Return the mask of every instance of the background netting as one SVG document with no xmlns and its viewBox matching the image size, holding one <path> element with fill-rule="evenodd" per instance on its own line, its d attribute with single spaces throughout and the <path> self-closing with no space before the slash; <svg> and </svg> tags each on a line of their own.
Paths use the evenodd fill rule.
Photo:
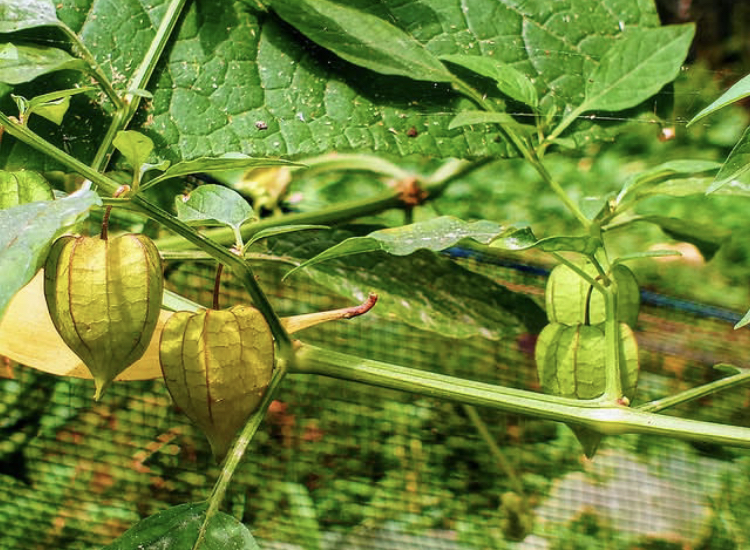
<svg viewBox="0 0 750 550">
<path fill-rule="evenodd" d="M 680 548 L 729 549 L 748 548 L 750 497 L 750 462 L 745 451 L 643 436 L 607 438 L 592 463 L 583 459 L 577 442 L 565 426 L 484 409 L 478 410 L 479 420 L 465 407 L 425 397 L 311 375 L 288 376 L 229 491 L 226 510 L 247 523 L 264 548 L 345 549 L 616 548 Z M 0 389 L 0 549 L 93 549 L 111 540 L 140 519 L 172 505 L 205 499 L 218 472 L 203 436 L 174 407 L 162 382 L 116 383 L 100 403 L 94 403 L 92 382 L 52 377 L 14 364 L 5 364 Z M 538 389 L 532 353 L 534 337 L 524 334 L 498 341 L 474 338 L 457 342 L 378 316 L 377 308 L 356 320 L 318 326 L 299 334 L 304 341 L 364 357 L 519 388 Z M 734 313 L 648 294 L 637 326 L 642 362 L 638 401 L 666 395 L 718 377 L 712 366 L 723 361 L 742 365 L 750 345 L 747 330 L 733 331 Z M 282 316 L 353 305 L 297 278 L 292 286 L 280 282 L 281 271 L 259 270 L 263 286 Z M 740 388 L 679 407 L 670 413 L 749 426 L 748 389 Z M 462 265 L 541 299 L 546 275 L 541 269 L 461 259 Z M 183 264 L 169 271 L 169 286 L 202 304 L 209 304 L 214 270 L 210 265 Z M 534 512 L 534 530 L 522 543 L 506 541 L 526 519 L 523 506 L 501 506 L 502 495 L 512 492 Z M 245 300 L 245 294 L 226 277 L 222 304 Z M 502 452 L 502 458 L 493 453 L 481 433 L 485 427 Z"/>
</svg>

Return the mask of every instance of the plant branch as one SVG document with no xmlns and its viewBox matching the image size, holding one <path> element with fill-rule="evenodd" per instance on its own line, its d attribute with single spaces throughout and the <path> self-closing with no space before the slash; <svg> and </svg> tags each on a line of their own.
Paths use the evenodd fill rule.
<svg viewBox="0 0 750 550">
<path fill-rule="evenodd" d="M 112 143 L 118 132 L 128 127 L 140 104 L 141 96 L 135 91 L 144 89 L 148 83 L 158 62 L 161 58 L 174 29 L 186 4 L 187 0 L 171 0 L 168 5 L 153 39 L 143 59 L 129 80 L 124 98 L 119 103 L 120 107 L 115 114 L 92 162 L 92 167 L 97 170 L 105 169 L 113 150 Z"/>
<path fill-rule="evenodd" d="M 89 67 L 91 72 L 105 93 L 116 109 L 121 109 L 124 105 L 123 101 L 114 89 L 111 82 L 95 58 L 77 34 L 67 25 L 59 20 L 58 26 L 74 45 L 82 59 L 86 62 Z"/>
<path fill-rule="evenodd" d="M 635 407 L 638 411 L 653 413 L 701 398 L 724 390 L 733 388 L 750 381 L 750 369 L 743 369 L 740 373 L 720 379 L 716 381 L 657 400 Z"/>
<path fill-rule="evenodd" d="M 621 406 L 549 396 L 533 392 L 502 387 L 355 357 L 303 344 L 297 352 L 297 361 L 290 373 L 312 373 L 478 406 L 489 407 L 523 415 L 584 426 L 605 435 L 615 435 L 627 433 L 641 433 L 750 448 L 750 428 L 737 427 L 654 414 Z"/>
</svg>

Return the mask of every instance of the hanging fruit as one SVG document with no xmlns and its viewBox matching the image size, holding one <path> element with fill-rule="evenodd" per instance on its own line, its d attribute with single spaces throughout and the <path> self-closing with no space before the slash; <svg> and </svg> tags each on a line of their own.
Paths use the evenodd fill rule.
<svg viewBox="0 0 750 550">
<path fill-rule="evenodd" d="M 235 436 L 258 406 L 271 379 L 274 361 L 274 344 L 270 329 L 261 312 L 250 306 L 238 305 L 225 310 L 202 310 L 196 313 L 178 312 L 168 320 L 162 333 L 160 345 L 160 363 L 167 387 L 175 403 L 206 434 L 217 461 L 223 459 Z"/>
<path fill-rule="evenodd" d="M 163 288 L 162 264 L 157 248 L 148 237 L 138 234 L 126 234 L 113 238 L 63 236 L 53 244 L 45 266 L 44 294 L 53 324 L 65 343 L 83 362 L 90 371 L 96 386 L 95 400 L 99 400 L 113 379 L 143 355 L 150 342 L 159 317 Z"/>
<path fill-rule="evenodd" d="M 546 309 L 550 323 L 561 323 L 567 325 L 575 325 L 581 323 L 596 325 L 606 321 L 604 296 L 577 273 L 562 263 L 554 268 L 548 280 L 545 295 Z M 617 287 L 617 300 L 618 320 L 635 328 L 640 306 L 640 291 L 636 280 L 631 270 L 622 264 L 617 264 L 612 271 Z M 599 274 L 593 264 L 587 262 L 577 264 L 584 272 L 594 278 Z"/>
<path fill-rule="evenodd" d="M 535 350 L 535 356 L 541 387 L 545 393 L 569 398 L 586 399 L 594 399 L 603 394 L 606 384 L 605 361 L 606 347 L 604 325 L 591 326 L 583 324 L 569 326 L 558 323 L 553 323 L 546 326 L 539 336 Z M 639 369 L 637 342 L 631 329 L 624 323 L 620 323 L 620 372 L 623 396 L 631 400 L 635 393 Z"/>
</svg>

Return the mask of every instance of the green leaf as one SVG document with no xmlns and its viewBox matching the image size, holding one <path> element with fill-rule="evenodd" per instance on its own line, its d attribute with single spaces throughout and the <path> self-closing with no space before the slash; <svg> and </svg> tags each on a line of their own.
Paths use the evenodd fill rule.
<svg viewBox="0 0 750 550">
<path fill-rule="evenodd" d="M 50 0 L 0 0 L 0 33 L 9 33 L 41 26 L 59 25 L 54 3 Z"/>
<path fill-rule="evenodd" d="M 52 190 L 46 179 L 38 173 L 30 171 L 18 171 L 14 172 L 0 171 L 0 210 L 2 210 L 23 204 L 39 201 L 50 201 L 54 199 Z"/>
<path fill-rule="evenodd" d="M 328 49 L 349 62 L 382 74 L 403 76 L 411 79 L 432 82 L 450 82 L 455 79 L 436 57 L 410 35 L 387 21 L 358 9 L 327 0 L 271 0 L 270 5 L 279 16 L 314 42 Z"/>
<path fill-rule="evenodd" d="M 536 127 L 531 125 L 522 124 L 517 121 L 509 114 L 503 113 L 470 110 L 459 112 L 451 121 L 449 125 L 449 129 L 454 129 L 464 126 L 486 124 L 498 124 L 512 129 L 522 135 L 530 135 L 536 131 Z"/>
<path fill-rule="evenodd" d="M 63 50 L 56 48 L 31 44 L 11 43 L 0 44 L 0 82 L 13 85 L 29 82 L 42 75 L 63 70 L 75 70 L 84 71 L 87 67 L 84 61 L 73 57 Z"/>
<path fill-rule="evenodd" d="M 692 24 L 651 29 L 634 28 L 626 30 L 620 39 L 607 52 L 596 69 L 588 76 L 585 93 L 585 100 L 581 108 L 584 111 L 596 110 L 617 111 L 636 106 L 656 93 L 665 85 L 675 79 L 687 54 L 695 30 Z"/>
<path fill-rule="evenodd" d="M 660 194 L 679 197 L 703 193 L 707 190 L 706 182 L 707 178 L 699 178 L 683 177 L 718 170 L 721 165 L 713 161 L 699 160 L 677 160 L 666 162 L 635 175 L 628 179 L 623 186 L 616 200 L 616 204 L 633 203 L 647 197 Z"/>
<path fill-rule="evenodd" d="M 0 280 L 0 317 L 4 312 L 10 299 L 33 277 L 44 262 L 51 243 L 86 214 L 90 207 L 102 204 L 97 194 L 89 190 L 82 190 L 58 200 L 34 202 L 13 207 L 3 211 L 0 217 L 0 272 L 3 276 Z"/>
<path fill-rule="evenodd" d="M 444 216 L 409 225 L 375 231 L 366 236 L 350 238 L 313 257 L 288 273 L 287 277 L 296 271 L 324 261 L 369 252 L 381 251 L 398 256 L 405 256 L 422 249 L 436 251 L 441 251 L 454 245 L 464 239 L 472 239 L 485 245 L 508 230 L 493 222 L 483 220 L 474 222 L 468 222 L 449 216 Z"/>
<path fill-rule="evenodd" d="M 730 236 L 729 232 L 717 228 L 713 225 L 703 224 L 693 221 L 689 221 L 676 218 L 654 215 L 640 217 L 639 219 L 659 226 L 664 233 L 677 240 L 687 242 L 696 246 L 707 261 L 712 258 L 726 239 Z"/>
<path fill-rule="evenodd" d="M 193 225 L 225 225 L 237 229 L 245 222 L 251 219 L 255 216 L 253 209 L 243 197 L 235 191 L 224 186 L 212 184 L 206 184 L 198 187 L 188 195 L 176 196 L 175 201 L 176 210 L 179 218 L 186 223 Z"/>
<path fill-rule="evenodd" d="M 20 97 L 23 108 L 19 110 L 28 119 L 32 114 L 36 114 L 58 125 L 61 124 L 70 104 L 70 97 L 87 92 L 96 90 L 97 88 L 89 86 L 87 87 L 75 88 L 57 91 L 33 97 L 30 101 Z M 13 96 L 19 104 L 18 96 Z"/>
<path fill-rule="evenodd" d="M 286 160 L 269 158 L 255 158 L 240 154 L 233 153 L 229 153 L 221 157 L 202 157 L 187 161 L 177 163 L 171 166 L 162 174 L 148 181 L 143 188 L 145 189 L 169 179 L 197 173 L 212 172 L 218 172 L 236 170 L 245 170 L 258 167 L 285 165 L 293 166 L 299 165 Z"/>
<path fill-rule="evenodd" d="M 191 549 L 197 540 L 200 528 L 204 520 L 207 507 L 207 503 L 191 503 L 176 506 L 160 512 L 142 520 L 132 527 L 116 540 L 102 549 L 104 550 L 128 550 Z M 249 530 L 239 521 L 225 513 L 219 512 L 209 521 L 201 550 L 261 550 Z"/>
<path fill-rule="evenodd" d="M 455 64 L 483 76 L 490 78 L 496 82 L 498 88 L 502 93 L 515 100 L 536 109 L 538 105 L 538 98 L 536 90 L 530 79 L 523 73 L 504 63 L 493 58 L 474 55 L 453 54 L 440 56 L 441 60 Z"/>
<path fill-rule="evenodd" d="M 750 324 L 750 309 L 743 317 L 734 327 L 735 330 L 743 327 L 749 324 Z"/>
<path fill-rule="evenodd" d="M 735 145 L 716 176 L 714 182 L 706 192 L 708 194 L 712 193 L 729 184 L 737 184 L 747 183 L 745 180 L 746 175 L 750 169 L 750 127 L 748 127 Z"/>
<path fill-rule="evenodd" d="M 490 243 L 490 247 L 514 251 L 519 251 L 528 250 L 534 248 L 547 252 L 569 251 L 590 255 L 601 245 L 599 240 L 589 236 L 554 236 L 541 239 L 537 239 L 530 228 L 519 228 Z"/>
<path fill-rule="evenodd" d="M 698 121 L 711 114 L 727 106 L 750 96 L 750 75 L 747 75 L 736 83 L 716 100 L 697 114 L 693 119 L 689 121 L 686 127 L 689 127 Z"/>
<path fill-rule="evenodd" d="M 146 164 L 154 148 L 154 143 L 150 138 L 137 131 L 127 130 L 129 131 L 119 131 L 113 140 L 113 144 L 127 160 L 130 165 L 136 172 L 140 172 L 142 165 Z"/>
<path fill-rule="evenodd" d="M 318 225 L 311 225 L 304 224 L 300 225 L 287 225 L 267 228 L 259 231 L 253 234 L 246 244 L 246 248 L 248 248 L 253 244 L 263 239 L 282 234 L 315 229 L 328 229 L 328 226 Z"/>
<path fill-rule="evenodd" d="M 378 305 L 373 314 L 395 319 L 420 329 L 455 338 L 479 336 L 496 340 L 519 329 L 522 323 L 530 332 L 538 332 L 546 323 L 546 315 L 541 307 L 530 297 L 512 292 L 488 278 L 465 269 L 451 260 L 427 250 L 420 250 L 408 256 L 395 256 L 381 252 L 338 258 L 312 266 L 304 274 L 336 294 L 361 302 L 373 291 L 379 295 Z M 270 253 L 295 259 L 301 262 L 313 257 L 340 242 L 357 235 L 341 229 L 304 234 L 294 233 L 269 240 Z"/>
</svg>

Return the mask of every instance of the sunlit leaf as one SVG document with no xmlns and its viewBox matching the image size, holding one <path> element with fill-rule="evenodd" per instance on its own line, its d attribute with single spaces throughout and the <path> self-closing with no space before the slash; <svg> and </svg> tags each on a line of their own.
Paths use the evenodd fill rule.
<svg viewBox="0 0 750 550">
<path fill-rule="evenodd" d="M 741 100 L 750 95 L 750 75 L 747 75 L 736 83 L 711 104 L 699 112 L 693 119 L 688 122 L 687 127 L 689 127 L 698 121 L 711 114 L 725 107 Z"/>
<path fill-rule="evenodd" d="M 636 106 L 659 91 L 664 85 L 676 78 L 692 41 L 695 30 L 693 24 L 650 29 L 638 28 L 628 28 L 607 52 L 598 66 L 588 78 L 586 86 L 584 103 L 582 107 L 585 111 L 595 110 L 616 111 Z"/>
<path fill-rule="evenodd" d="M 503 113 L 480 111 L 461 111 L 452 119 L 449 125 L 449 129 L 453 129 L 464 126 L 487 124 L 498 124 L 510 128 L 523 135 L 529 135 L 537 130 L 535 126 L 523 124 L 514 119 L 510 114 Z"/>
<path fill-rule="evenodd" d="M 487 244 L 509 229 L 489 221 L 466 222 L 455 217 L 446 216 L 399 227 L 375 231 L 366 236 L 350 238 L 342 242 L 305 262 L 297 268 L 289 272 L 288 276 L 298 269 L 302 269 L 321 262 L 357 254 L 380 251 L 399 256 L 405 256 L 421 249 L 441 251 L 454 245 L 464 239 L 472 239 L 483 244 Z"/>
</svg>

